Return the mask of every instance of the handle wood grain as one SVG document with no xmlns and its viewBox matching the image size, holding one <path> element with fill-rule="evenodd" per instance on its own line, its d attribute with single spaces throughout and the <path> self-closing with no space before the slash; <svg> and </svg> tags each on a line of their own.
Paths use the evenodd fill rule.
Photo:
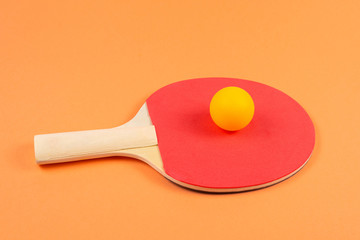
<svg viewBox="0 0 360 240">
<path fill-rule="evenodd" d="M 35 157 L 38 164 L 46 164 L 72 161 L 95 158 L 108 156 L 112 156 L 116 151 L 157 145 L 157 139 L 154 125 L 149 126 L 139 127 L 119 127 L 107 129 L 82 131 L 37 135 L 34 137 Z"/>
</svg>

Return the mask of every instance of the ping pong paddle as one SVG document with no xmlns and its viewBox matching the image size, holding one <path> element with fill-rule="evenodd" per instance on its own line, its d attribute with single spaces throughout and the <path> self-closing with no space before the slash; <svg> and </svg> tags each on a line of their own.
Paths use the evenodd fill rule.
<svg viewBox="0 0 360 240">
<path fill-rule="evenodd" d="M 136 158 L 142 160 L 168 179 L 175 183 L 190 189 L 209 192 L 238 192 L 258 189 L 273 185 L 290 177 L 300 170 L 309 160 L 315 144 L 315 131 L 312 121 L 304 109 L 294 100 L 283 92 L 263 84 L 246 80 L 227 78 L 202 78 L 176 82 L 160 89 L 150 96 L 133 119 L 121 126 L 108 129 L 37 135 L 34 137 L 35 155 L 38 164 L 46 164 L 64 162 L 111 156 L 123 156 Z M 209 112 L 209 105 L 213 95 L 221 89 L 230 86 L 234 86 L 242 88 L 252 96 L 255 106 L 254 117 L 248 126 L 236 132 L 228 132 L 215 125 L 211 119 Z"/>
</svg>

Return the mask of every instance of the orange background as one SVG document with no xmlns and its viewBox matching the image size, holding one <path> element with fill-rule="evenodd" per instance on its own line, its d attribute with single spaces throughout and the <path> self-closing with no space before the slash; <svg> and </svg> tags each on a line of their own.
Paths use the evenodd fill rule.
<svg viewBox="0 0 360 240">
<path fill-rule="evenodd" d="M 0 240 L 37 239 L 305 239 L 360 239 L 360 160 L 359 106 L 360 76 L 360 1 L 98 1 L 24 1 L 2 1 L 0 5 L 0 202 Z M 33 147 L 33 134 L 115 127 L 130 119 L 150 94 L 164 85 L 184 79 L 215 76 L 250 79 L 278 88 L 293 97 L 308 111 L 316 127 L 317 140 L 313 156 L 304 169 L 288 180 L 272 187 L 252 192 L 222 195 L 204 194 L 186 190 L 171 183 L 142 162 L 124 158 L 112 158 L 40 167 L 35 163 Z"/>
</svg>

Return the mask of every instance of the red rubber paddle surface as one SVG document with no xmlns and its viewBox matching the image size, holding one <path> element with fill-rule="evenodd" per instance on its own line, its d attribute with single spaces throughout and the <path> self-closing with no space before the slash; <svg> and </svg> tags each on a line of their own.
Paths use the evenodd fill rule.
<svg viewBox="0 0 360 240">
<path fill-rule="evenodd" d="M 223 78 L 204 78 L 183 81 L 171 84 L 155 92 L 147 101 L 150 116 L 157 133 L 160 152 L 166 173 L 175 179 L 196 186 L 211 188 L 238 188 L 255 186 L 272 182 L 290 174 L 298 169 L 307 161 L 311 154 L 315 143 L 315 133 L 313 123 L 303 108 L 294 100 L 279 90 L 260 83 L 246 80 Z M 209 111 L 209 105 L 212 97 L 218 90 L 230 86 L 236 86 L 244 89 L 252 96 L 255 106 L 255 114 L 249 125 L 243 129 L 235 132 L 229 132 L 221 129 L 213 123 Z"/>
</svg>

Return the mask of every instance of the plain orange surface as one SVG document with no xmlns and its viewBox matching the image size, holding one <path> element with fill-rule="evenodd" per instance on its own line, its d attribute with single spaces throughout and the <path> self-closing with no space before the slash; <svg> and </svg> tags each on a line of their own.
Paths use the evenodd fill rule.
<svg viewBox="0 0 360 240">
<path fill-rule="evenodd" d="M 360 5 L 358 1 L 145 1 L 4 1 L 0 2 L 0 202 L 0 240 L 45 239 L 305 239 L 360 239 L 360 132 L 359 94 L 360 90 Z M 266 189 L 244 193 L 220 195 L 203 194 L 183 189 L 171 183 L 142 162 L 123 158 L 112 158 L 40 167 L 34 162 L 33 139 L 34 134 L 115 127 L 130 119 L 150 94 L 159 88 L 173 82 L 191 78 L 215 76 L 250 79 L 278 88 L 293 97 L 307 110 L 315 125 L 317 140 L 312 159 L 298 174 L 286 181 Z"/>
</svg>

